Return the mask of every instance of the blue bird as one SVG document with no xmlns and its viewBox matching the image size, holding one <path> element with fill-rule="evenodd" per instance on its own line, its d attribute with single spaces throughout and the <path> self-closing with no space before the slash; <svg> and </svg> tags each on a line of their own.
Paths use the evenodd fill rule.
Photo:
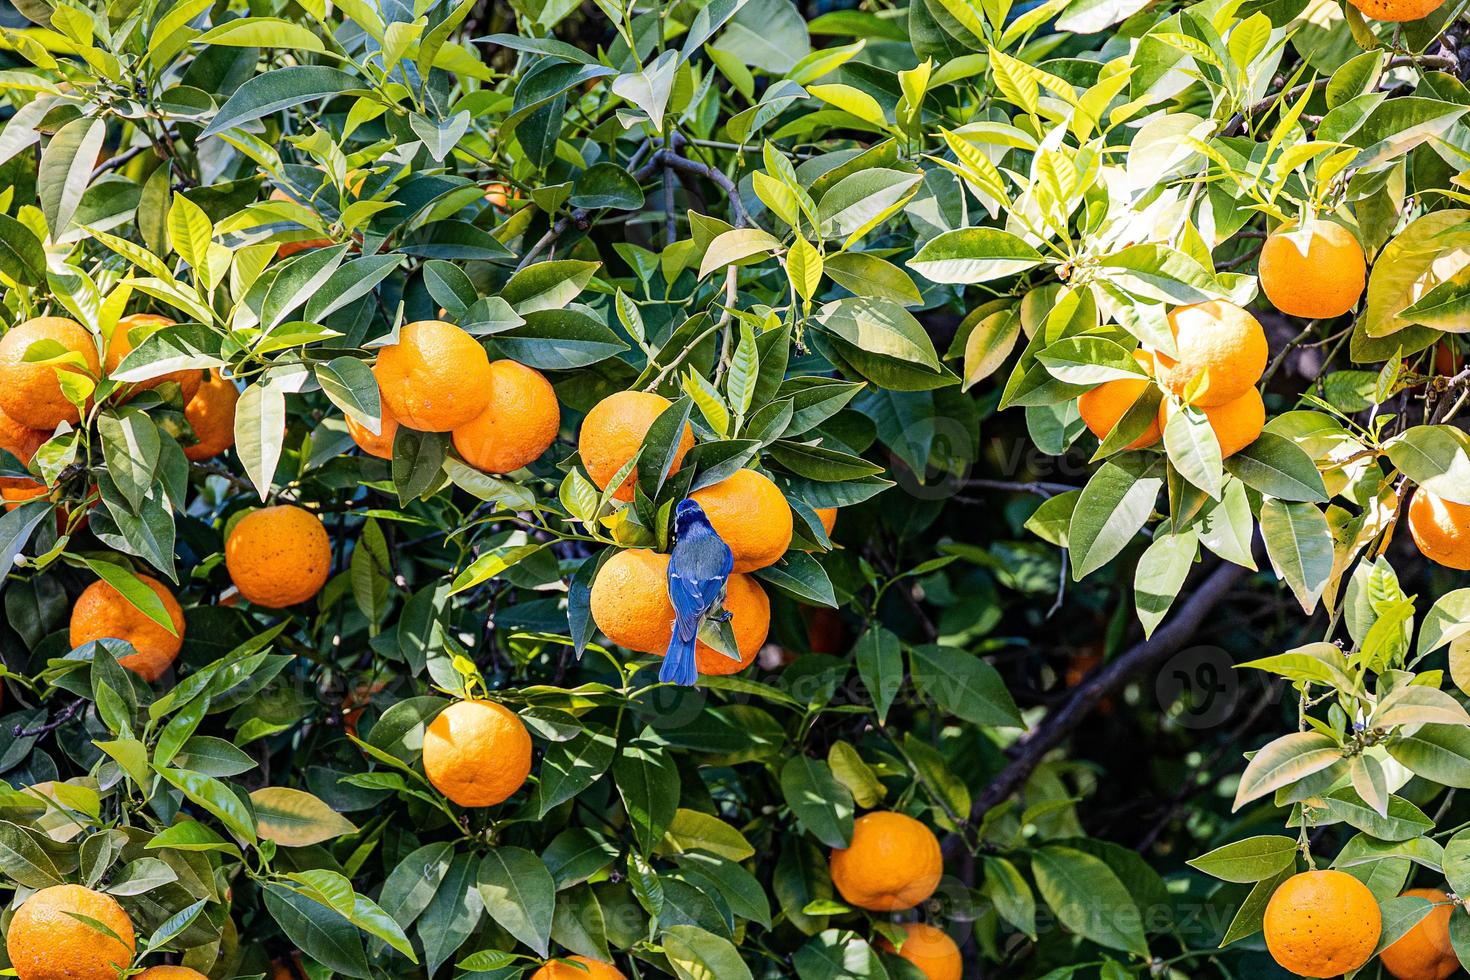
<svg viewBox="0 0 1470 980">
<path fill-rule="evenodd" d="M 722 600 L 733 565 L 732 551 L 715 530 L 697 501 L 686 498 L 677 503 L 674 519 L 674 541 L 667 573 L 668 590 L 675 613 L 674 629 L 659 676 L 662 682 L 693 686 L 698 676 L 695 652 L 700 626 Z"/>
</svg>

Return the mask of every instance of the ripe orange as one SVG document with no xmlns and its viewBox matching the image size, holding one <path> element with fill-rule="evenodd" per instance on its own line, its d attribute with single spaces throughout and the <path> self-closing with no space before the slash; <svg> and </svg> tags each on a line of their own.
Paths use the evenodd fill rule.
<svg viewBox="0 0 1470 980">
<path fill-rule="evenodd" d="M 668 594 L 667 575 L 669 556 L 646 549 L 630 549 L 617 553 L 601 567 L 593 584 L 590 603 L 595 624 L 613 643 L 634 651 L 661 656 L 665 655 L 673 632 L 674 610 Z M 770 621 L 770 602 L 763 588 L 749 575 L 731 573 L 724 606 L 732 616 L 731 625 L 741 657 L 739 663 L 701 642 L 696 645 L 696 666 L 701 675 L 724 675 L 736 673 L 750 664 L 766 640 Z"/>
<path fill-rule="evenodd" d="M 317 594 L 328 580 L 332 557 L 330 541 L 321 520 L 314 514 L 292 504 L 259 508 L 238 521 L 231 531 L 225 547 L 227 569 L 233 582 L 243 596 L 254 604 L 275 608 L 282 608 L 304 602 Z"/>
<path fill-rule="evenodd" d="M 1156 378 L 1163 387 L 1181 398 L 1194 380 L 1207 372 L 1207 378 L 1196 395 L 1195 404 L 1205 407 L 1218 406 L 1241 396 L 1259 380 L 1266 367 L 1268 348 L 1264 333 L 1258 321 L 1245 310 L 1226 301 L 1213 300 L 1198 304 L 1176 308 L 1167 315 L 1178 354 L 1177 359 L 1160 352 L 1154 352 Z"/>
<path fill-rule="evenodd" d="M 0 498 L 5 501 L 4 507 L 8 511 L 14 510 L 26 501 L 46 496 L 49 491 L 48 487 L 37 481 L 32 481 L 24 484 L 0 487 Z"/>
<path fill-rule="evenodd" d="M 1265 423 L 1265 407 L 1261 396 L 1257 388 L 1249 388 L 1245 394 L 1222 405 L 1202 409 L 1220 445 L 1222 458 L 1227 458 L 1254 442 L 1261 432 Z M 1174 403 L 1166 398 L 1160 406 L 1156 425 L 1162 429 L 1167 423 L 1174 410 Z"/>
<path fill-rule="evenodd" d="M 26 321 L 10 329 L 0 340 L 0 409 L 17 422 L 28 427 L 53 432 L 62 421 L 76 426 L 80 419 L 80 411 L 64 396 L 57 371 L 79 372 L 75 364 L 50 364 L 27 362 L 24 355 L 31 346 L 39 341 L 54 341 L 70 352 L 78 353 L 86 363 L 86 370 L 94 379 L 100 375 L 100 364 L 95 339 L 91 333 L 75 321 L 59 317 L 41 317 Z"/>
<path fill-rule="evenodd" d="M 120 318 L 115 326 L 107 347 L 103 361 L 104 374 L 111 375 L 127 355 L 150 334 L 161 327 L 174 325 L 175 321 L 167 317 L 155 314 L 139 313 Z M 191 400 L 199 389 L 203 373 L 195 368 L 161 374 L 144 381 L 134 383 L 132 387 L 141 389 L 154 387 L 166 381 L 179 383 L 185 405 Z"/>
<path fill-rule="evenodd" d="M 21 424 L 0 410 L 0 448 L 9 453 L 23 464 L 28 465 L 35 453 L 52 435 L 48 431 L 30 428 Z M 35 481 L 17 477 L 0 478 L 0 488 L 20 489 L 34 487 Z"/>
<path fill-rule="evenodd" d="M 483 807 L 498 804 L 509 798 L 525 783 L 531 767 L 532 743 L 527 729 L 515 713 L 495 702 L 475 700 L 456 702 L 445 709 L 429 725 L 423 738 L 423 764 L 425 773 L 432 785 L 453 802 L 466 807 Z"/>
<path fill-rule="evenodd" d="M 1372 892 L 1356 878 L 1334 869 L 1298 873 L 1281 884 L 1271 896 L 1264 914 L 1264 935 L 1271 957 L 1284 969 L 1305 977 L 1328 978 L 1357 970 L 1373 955 L 1381 930 L 1381 913 Z"/>
<path fill-rule="evenodd" d="M 1119 378 L 1099 384 L 1078 397 L 1078 410 L 1084 425 L 1101 441 L 1106 437 L 1149 386 L 1150 382 L 1143 378 Z M 1157 443 L 1162 435 L 1157 421 L 1125 448 L 1131 450 L 1140 449 Z M 1135 350 L 1132 357 L 1148 371 L 1152 371 L 1154 359 L 1147 351 Z"/>
<path fill-rule="evenodd" d="M 173 662 L 181 649 L 185 628 L 183 612 L 172 592 L 158 580 L 141 574 L 140 579 L 162 602 L 174 627 L 171 633 L 134 606 L 113 586 L 102 580 L 92 583 L 79 596 L 72 609 L 69 626 L 71 647 L 75 648 L 91 641 L 106 638 L 120 639 L 131 643 L 136 653 L 119 660 L 121 664 L 150 682 L 156 680 Z"/>
<path fill-rule="evenodd" d="M 560 409 L 552 384 L 538 371 L 507 358 L 490 363 L 489 400 L 483 411 L 471 420 L 453 430 L 452 440 L 456 450 L 472 466 L 491 473 L 506 473 L 528 465 L 540 457 L 554 441 L 560 427 Z"/>
<path fill-rule="evenodd" d="M 500 182 L 493 182 L 485 186 L 484 193 L 484 198 L 491 206 L 504 211 L 515 193 L 505 184 Z"/>
<path fill-rule="evenodd" d="M 784 555 L 790 544 L 793 531 L 793 512 L 782 491 L 766 476 L 748 468 L 739 470 L 724 480 L 694 492 L 689 496 L 701 505 L 711 525 L 733 552 L 734 572 L 748 572 L 771 565 Z"/>
<path fill-rule="evenodd" d="M 374 434 L 350 415 L 346 416 L 347 430 L 356 445 L 367 454 L 391 461 L 393 454 L 393 446 L 399 424 L 385 401 L 380 396 L 380 433 Z"/>
<path fill-rule="evenodd" d="M 1424 898 L 1435 904 L 1427 916 L 1414 926 L 1404 935 L 1382 951 L 1380 956 L 1383 966 L 1398 980 L 1446 980 L 1458 970 L 1460 965 L 1450 939 L 1450 920 L 1457 906 L 1446 904 L 1450 897 L 1443 891 L 1431 887 L 1406 890 L 1402 895 Z"/>
<path fill-rule="evenodd" d="M 832 849 L 829 865 L 834 886 L 849 904 L 874 911 L 897 911 L 911 908 L 926 900 L 936 889 L 943 874 L 943 859 L 938 840 L 930 829 L 917 820 L 904 814 L 890 811 L 874 811 L 856 819 L 850 847 Z"/>
<path fill-rule="evenodd" d="M 1408 509 L 1408 526 L 1413 539 L 1424 556 L 1441 565 L 1461 570 L 1470 570 L 1470 505 L 1452 502 L 1421 487 L 1415 490 Z"/>
<path fill-rule="evenodd" d="M 837 519 L 838 508 L 831 507 L 829 508 L 816 508 L 815 512 L 826 533 L 830 538 Z"/>
<path fill-rule="evenodd" d="M 963 964 L 959 948 L 945 931 L 927 924 L 915 922 L 902 924 L 907 936 L 901 948 L 895 951 L 892 943 L 885 937 L 879 939 L 876 947 L 888 952 L 896 952 L 903 959 L 917 967 L 928 980 L 961 980 Z"/>
<path fill-rule="evenodd" d="M 1258 271 L 1261 286 L 1267 297 L 1278 310 L 1289 315 L 1306 318 L 1336 317 L 1351 310 L 1363 293 L 1366 282 L 1366 261 L 1362 247 L 1351 232 L 1339 224 L 1320 220 L 1311 222 L 1302 233 L 1294 222 L 1285 224 L 1269 235 L 1265 241 L 1259 258 Z"/>
<path fill-rule="evenodd" d="M 277 250 L 277 258 L 282 259 L 306 250 L 330 246 L 335 243 L 330 238 L 317 238 L 309 240 L 286 242 L 280 244 Z M 269 199 L 273 201 L 295 202 L 293 198 L 282 189 L 277 188 L 272 190 Z"/>
<path fill-rule="evenodd" d="M 658 394 L 636 391 L 621 391 L 606 397 L 591 409 L 584 418 L 579 436 L 579 452 L 588 474 L 598 487 L 604 489 L 620 468 L 636 455 L 650 426 L 671 403 Z M 671 473 L 678 470 L 684 457 L 694 444 L 693 428 L 686 426 L 670 468 Z M 637 474 L 636 467 L 613 494 L 615 499 L 630 502 L 633 498 Z"/>
<path fill-rule="evenodd" d="M 10 923 L 6 945 L 9 957 L 21 980 L 117 980 L 122 970 L 128 966 L 135 951 L 134 929 L 125 911 L 112 897 L 78 885 L 64 884 L 41 889 L 24 902 L 15 913 Z M 81 915 L 103 924 L 117 939 L 74 916 Z"/>
<path fill-rule="evenodd" d="M 207 980 L 206 975 L 187 967 L 171 965 L 161 965 L 149 968 L 136 975 L 132 980 Z"/>
<path fill-rule="evenodd" d="M 531 976 L 529 980 L 626 980 L 626 976 L 612 964 L 598 961 L 579 955 L 574 955 L 547 962 Z M 580 967 L 567 964 L 578 963 Z"/>
<path fill-rule="evenodd" d="M 192 461 L 208 460 L 234 445 L 234 425 L 236 404 L 239 398 L 239 391 L 233 382 L 222 377 L 217 370 L 211 369 L 195 394 L 186 404 L 184 415 L 198 441 L 184 448 L 185 456 Z"/>
<path fill-rule="evenodd" d="M 1394 22 L 1414 21 L 1426 17 L 1443 5 L 1444 0 L 1349 0 L 1367 18 L 1379 21 Z"/>
<path fill-rule="evenodd" d="M 465 330 L 444 321 L 428 320 L 403 325 L 398 343 L 381 348 L 374 371 L 383 398 L 398 421 L 417 430 L 429 432 L 450 431 L 475 419 L 484 409 L 490 397 L 492 374 L 485 348 Z"/>
</svg>

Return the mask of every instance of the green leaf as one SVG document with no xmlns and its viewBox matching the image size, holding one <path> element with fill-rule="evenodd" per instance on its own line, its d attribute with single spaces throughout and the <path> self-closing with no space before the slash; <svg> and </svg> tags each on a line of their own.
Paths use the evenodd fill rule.
<svg viewBox="0 0 1470 980">
<path fill-rule="evenodd" d="M 904 677 L 902 656 L 898 638 L 880 625 L 874 624 L 859 637 L 853 648 L 859 674 L 872 699 L 880 723 L 886 721 L 887 713 L 902 686 Z"/>
<path fill-rule="evenodd" d="M 1019 711 L 998 670 L 975 654 L 953 647 L 930 644 L 910 648 L 910 663 L 915 682 L 920 691 L 932 699 L 946 712 L 977 725 L 1018 728 L 1025 727 Z"/>
<path fill-rule="evenodd" d="M 316 796 L 303 791 L 281 786 L 268 786 L 251 793 L 251 801 L 257 820 L 256 831 L 259 837 L 287 847 L 305 847 L 356 832 L 357 828 Z"/>
<path fill-rule="evenodd" d="M 672 756 L 657 746 L 634 743 L 624 747 L 613 765 L 613 781 L 622 799 L 639 848 L 644 853 L 652 852 L 664 835 L 677 811 L 680 795 L 680 781 L 677 767 Z"/>
<path fill-rule="evenodd" d="M 835 778 L 827 763 L 800 754 L 791 758 L 780 770 L 780 783 L 784 799 L 805 830 L 829 847 L 844 848 L 850 846 L 853 830 L 854 801 L 848 789 Z"/>
<path fill-rule="evenodd" d="M 1070 930 L 1107 948 L 1124 950 L 1147 957 L 1148 947 L 1133 898 L 1114 872 L 1099 858 L 1071 848 L 1049 845 L 1035 852 L 1032 863 L 1038 890 L 1061 922 Z"/>
<path fill-rule="evenodd" d="M 1326 519 L 1321 510 L 1309 503 L 1291 503 L 1269 498 L 1262 503 L 1260 518 L 1261 534 L 1272 565 L 1280 578 L 1286 582 L 1305 611 L 1310 613 L 1325 589 L 1333 569 L 1334 551 L 1332 536 Z"/>
<path fill-rule="evenodd" d="M 752 980 L 752 975 L 736 947 L 726 939 L 692 925 L 675 925 L 666 930 L 662 937 L 665 954 L 679 980 Z"/>
<path fill-rule="evenodd" d="M 322 66 L 294 66 L 277 69 L 249 78 L 229 97 L 198 137 L 202 140 L 277 112 L 334 95 L 367 89 L 359 78 L 341 70 Z"/>
<path fill-rule="evenodd" d="M 1068 530 L 1068 540 L 1075 581 L 1111 560 L 1131 541 L 1150 516 L 1164 483 L 1161 466 L 1156 456 L 1140 453 L 1127 453 L 1108 461 L 1091 477 L 1077 499 Z"/>
<path fill-rule="evenodd" d="M 1201 871 L 1226 881 L 1248 883 L 1273 878 L 1282 871 L 1294 866 L 1298 843 L 1294 839 L 1282 836 L 1268 835 L 1252 837 L 1226 845 L 1185 863 Z"/>
<path fill-rule="evenodd" d="M 1332 738 L 1319 732 L 1298 732 L 1277 738 L 1258 751 L 1251 760 L 1239 782 L 1232 809 L 1237 810 L 1243 805 L 1337 763 L 1343 758 L 1342 750 Z"/>
<path fill-rule="evenodd" d="M 965 228 L 942 233 L 925 244 L 907 265 L 931 281 L 940 283 L 971 284 L 991 281 L 1020 273 L 1035 267 L 1043 261 L 1041 254 L 1016 235 L 995 228 Z"/>
<path fill-rule="evenodd" d="M 106 128 L 103 119 L 83 116 L 65 124 L 51 138 L 42 154 L 36 178 L 36 193 L 52 240 L 60 240 L 69 229 L 91 178 L 92 171 L 106 136 Z"/>
<path fill-rule="evenodd" d="M 540 857 L 520 847 L 500 846 L 490 850 L 480 861 L 475 886 L 486 911 L 502 928 L 543 957 L 547 955 L 555 903 L 556 886 L 550 872 Z"/>
</svg>

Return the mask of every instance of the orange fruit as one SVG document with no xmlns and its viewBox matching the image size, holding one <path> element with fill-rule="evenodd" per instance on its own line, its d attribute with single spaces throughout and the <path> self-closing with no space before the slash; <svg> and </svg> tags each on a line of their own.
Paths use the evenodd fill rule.
<svg viewBox="0 0 1470 980">
<path fill-rule="evenodd" d="M 185 456 L 192 461 L 203 461 L 218 455 L 233 446 L 235 413 L 239 392 L 233 381 L 224 379 L 216 369 L 211 369 L 192 398 L 186 403 L 184 415 L 198 442 L 184 447 Z"/>
<path fill-rule="evenodd" d="M 552 384 L 538 371 L 507 358 L 490 363 L 489 400 L 482 412 L 468 422 L 452 430 L 452 440 L 456 450 L 472 467 L 492 473 L 506 473 L 528 465 L 540 457 L 554 441 L 560 428 L 560 409 Z"/>
<path fill-rule="evenodd" d="M 1422 19 L 1443 6 L 1444 0 L 1349 0 L 1367 18 L 1379 21 L 1394 22 L 1404 22 Z"/>
<path fill-rule="evenodd" d="M 385 401 L 380 397 L 380 433 L 374 434 L 350 415 L 346 416 L 346 423 L 348 432 L 355 444 L 367 454 L 388 460 L 392 459 L 394 442 L 399 425 Z"/>
<path fill-rule="evenodd" d="M 829 538 L 833 532 L 837 518 L 837 514 L 838 508 L 832 507 L 828 508 L 816 508 L 815 513 Z"/>
<path fill-rule="evenodd" d="M 1268 950 L 1277 964 L 1289 971 L 1305 977 L 1328 978 L 1357 970 L 1373 955 L 1381 930 L 1381 913 L 1372 892 L 1354 877 L 1336 870 L 1319 870 L 1296 874 L 1280 885 L 1272 895 L 1264 914 L 1264 934 Z"/>
<path fill-rule="evenodd" d="M 171 965 L 159 965 L 147 969 L 136 975 L 132 980 L 207 980 L 206 975 L 187 967 Z"/>
<path fill-rule="evenodd" d="M 1457 906 L 1448 904 L 1449 896 L 1442 890 L 1430 888 L 1407 889 L 1402 895 L 1424 898 L 1435 904 L 1426 917 L 1380 953 L 1382 965 L 1398 980 L 1446 980 L 1458 970 L 1460 965 L 1450 939 L 1450 920 Z"/>
<path fill-rule="evenodd" d="M 244 597 L 254 604 L 275 608 L 282 608 L 304 602 L 317 594 L 328 580 L 332 557 L 330 541 L 321 521 L 315 514 L 294 505 L 277 505 L 255 510 L 238 521 L 231 531 L 225 546 L 226 566 L 233 583 Z"/>
<path fill-rule="evenodd" d="M 1175 308 L 1167 316 L 1178 354 L 1177 359 L 1154 351 L 1155 375 L 1162 387 L 1181 397 L 1195 379 L 1207 373 L 1207 381 L 1202 383 L 1193 402 L 1202 407 L 1218 406 L 1239 397 L 1260 380 L 1267 362 L 1268 348 L 1264 333 L 1258 321 L 1245 310 L 1226 301 L 1212 300 L 1203 303 Z"/>
<path fill-rule="evenodd" d="M 310 240 L 286 242 L 280 244 L 277 251 L 277 258 L 282 259 L 306 250 L 334 245 L 334 241 L 328 238 L 316 238 Z M 272 189 L 269 199 L 273 201 L 283 201 L 297 203 L 290 195 L 280 188 Z"/>
<path fill-rule="evenodd" d="M 1461 570 L 1470 570 L 1470 506 L 1448 500 L 1420 487 L 1415 490 L 1408 509 L 1408 528 L 1422 555 L 1439 564 Z"/>
<path fill-rule="evenodd" d="M 493 182 L 485 186 L 484 193 L 484 198 L 491 206 L 502 210 L 506 209 L 513 193 L 506 184 L 499 182 Z"/>
<path fill-rule="evenodd" d="M 54 341 L 70 352 L 79 354 L 85 362 L 87 371 L 94 379 L 100 375 L 100 363 L 94 336 L 74 320 L 58 317 L 41 317 L 26 321 L 10 329 L 0 340 L 0 409 L 21 425 L 52 433 L 62 421 L 76 426 L 80 419 L 80 411 L 64 396 L 57 371 L 79 372 L 75 364 L 49 364 L 26 362 L 25 355 L 30 346 L 41 341 Z"/>
<path fill-rule="evenodd" d="M 1078 409 L 1082 420 L 1089 430 L 1101 441 L 1108 435 L 1151 383 L 1145 378 L 1119 378 L 1099 384 L 1078 397 Z M 1162 436 L 1157 420 L 1142 434 L 1125 448 L 1131 450 L 1140 449 L 1155 444 Z M 1154 359 L 1148 352 L 1137 350 L 1132 352 L 1134 359 L 1148 371 L 1152 370 Z"/>
<path fill-rule="evenodd" d="M 531 976 L 529 980 L 626 980 L 626 976 L 612 964 L 594 960 L 580 955 L 574 955 L 547 962 Z M 575 963 L 581 966 L 572 966 L 568 963 Z"/>
<path fill-rule="evenodd" d="M 595 624 L 613 643 L 633 651 L 660 656 L 665 655 L 673 632 L 674 613 L 667 586 L 668 555 L 645 549 L 632 549 L 619 552 L 603 565 L 593 583 L 590 605 Z M 764 589 L 750 576 L 733 572 L 728 581 L 725 608 L 732 616 L 731 625 L 741 657 L 739 663 L 701 642 L 696 645 L 696 666 L 701 675 L 729 675 L 748 667 L 764 643 L 769 629 L 770 605 Z"/>
<path fill-rule="evenodd" d="M 137 608 L 109 583 L 100 579 L 84 589 L 73 606 L 69 626 L 71 647 L 75 648 L 91 641 L 106 638 L 120 639 L 131 643 L 136 653 L 119 660 L 121 664 L 151 682 L 163 674 L 180 652 L 185 631 L 185 621 L 181 607 L 172 592 L 158 580 L 146 575 L 138 575 L 139 579 L 161 600 L 174 627 L 172 633 Z"/>
<path fill-rule="evenodd" d="M 889 952 L 896 952 L 903 959 L 917 967 L 928 980 L 961 980 L 963 963 L 958 945 L 943 930 L 923 923 L 914 922 L 902 924 L 907 936 L 900 949 L 895 950 L 893 944 L 885 937 L 879 939 L 876 947 Z"/>
<path fill-rule="evenodd" d="M 636 391 L 623 391 L 609 395 L 592 408 L 584 418 L 579 436 L 579 452 L 588 474 L 599 488 L 605 489 L 618 470 L 636 455 L 650 426 L 672 403 L 658 394 Z M 678 470 L 684 457 L 694 444 L 693 427 L 686 426 L 670 468 L 671 473 Z M 613 494 L 615 499 L 628 502 L 633 499 L 637 473 L 636 467 Z"/>
<path fill-rule="evenodd" d="M 106 375 L 111 375 L 127 355 L 147 336 L 159 328 L 174 325 L 176 321 L 161 315 L 145 313 L 137 313 L 120 318 L 115 326 L 103 359 L 103 370 Z M 133 383 L 134 388 L 152 388 L 166 381 L 176 382 L 180 386 L 184 403 L 188 403 L 199 389 L 203 373 L 197 369 L 186 369 L 179 371 L 164 373 L 144 381 Z"/>
<path fill-rule="evenodd" d="M 914 818 L 893 811 L 873 811 L 856 819 L 849 848 L 833 848 L 828 865 L 834 885 L 848 904 L 873 911 L 898 911 L 911 908 L 926 900 L 936 889 L 943 874 L 943 859 L 938 840 L 930 829 Z"/>
<path fill-rule="evenodd" d="M 781 558 L 789 547 L 793 531 L 793 512 L 782 491 L 766 476 L 749 468 L 739 470 L 724 480 L 694 492 L 688 496 L 700 504 L 712 526 L 733 552 L 734 572 L 748 572 L 771 565 Z"/>
<path fill-rule="evenodd" d="M 475 419 L 484 409 L 490 397 L 492 374 L 485 348 L 465 330 L 444 321 L 426 320 L 404 325 L 400 331 L 398 343 L 381 348 L 374 371 L 383 400 L 400 423 L 424 432 L 450 431 Z"/>
<path fill-rule="evenodd" d="M 1303 233 L 1294 222 L 1283 225 L 1266 238 L 1259 258 L 1258 273 L 1261 287 L 1272 304 L 1284 314 L 1305 318 L 1323 318 L 1339 316 L 1351 310 L 1363 293 L 1366 282 L 1366 259 L 1361 245 L 1349 230 L 1335 222 L 1317 220 L 1307 225 Z"/>
<path fill-rule="evenodd" d="M 46 496 L 49 491 L 48 487 L 38 481 L 31 481 L 27 484 L 14 486 L 6 486 L 0 487 L 0 498 L 5 501 L 4 507 L 8 511 L 14 510 L 26 501 Z"/>
<path fill-rule="evenodd" d="M 1220 445 L 1222 458 L 1227 458 L 1254 442 L 1261 432 L 1265 423 L 1265 410 L 1262 397 L 1257 389 L 1249 388 L 1245 394 L 1222 405 L 1203 408 L 1203 412 Z M 1160 407 L 1156 424 L 1160 429 L 1166 425 L 1175 408 L 1171 399 L 1165 399 Z"/>
<path fill-rule="evenodd" d="M 78 885 L 66 884 L 42 888 L 25 901 L 13 915 L 5 944 L 11 963 L 22 980 L 117 980 L 122 970 L 127 968 L 136 949 L 134 931 L 130 918 L 114 898 Z M 115 938 L 83 921 L 78 915 L 97 921 L 115 934 Z"/>
<path fill-rule="evenodd" d="M 21 424 L 0 410 L 0 448 L 11 454 L 22 464 L 28 465 L 35 453 L 52 435 L 48 431 L 30 428 Z M 0 488 L 22 489 L 36 486 L 35 481 L 16 477 L 0 478 Z"/>
<path fill-rule="evenodd" d="M 483 700 L 457 701 L 436 716 L 426 730 L 423 741 L 423 766 L 430 783 L 452 802 L 467 807 L 483 807 L 498 804 L 509 798 L 525 783 L 531 767 L 532 745 L 528 731 L 516 714 L 498 703 Z"/>
</svg>

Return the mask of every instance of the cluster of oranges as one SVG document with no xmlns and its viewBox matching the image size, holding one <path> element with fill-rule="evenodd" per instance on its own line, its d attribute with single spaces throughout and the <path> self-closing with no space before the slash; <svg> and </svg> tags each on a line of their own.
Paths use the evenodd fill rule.
<svg viewBox="0 0 1470 980">
<path fill-rule="evenodd" d="M 828 867 L 835 887 L 848 904 L 871 911 L 889 913 L 909 910 L 928 900 L 937 889 L 943 874 L 943 858 L 938 839 L 924 824 L 905 814 L 889 811 L 873 811 L 856 819 L 849 847 L 832 849 Z M 962 960 L 958 945 L 941 929 L 915 921 L 902 926 L 907 936 L 896 953 L 919 969 L 930 980 L 961 980 Z M 894 945 L 885 938 L 878 941 L 878 948 L 894 952 Z"/>
<path fill-rule="evenodd" d="M 504 473 L 524 467 L 541 456 L 555 439 L 560 427 L 560 408 L 553 388 L 542 373 L 508 358 L 491 362 L 483 346 L 464 329 L 445 321 L 429 320 L 403 325 L 396 343 L 381 348 L 374 370 L 380 394 L 381 420 L 376 434 L 359 421 L 348 417 L 348 432 L 364 453 L 391 460 L 394 441 L 400 425 L 423 432 L 448 432 L 459 455 L 470 465 L 487 472 Z"/>
<path fill-rule="evenodd" d="M 1167 319 L 1175 344 L 1176 356 L 1139 349 L 1133 356 L 1151 378 L 1121 378 L 1102 383 L 1079 397 L 1078 408 L 1083 422 L 1100 439 L 1105 438 L 1153 382 L 1166 392 L 1157 415 L 1127 448 L 1140 449 L 1159 443 L 1163 429 L 1188 392 L 1193 395 L 1192 404 L 1202 410 L 1219 443 L 1222 457 L 1229 457 L 1255 440 L 1265 423 L 1264 403 L 1255 385 L 1266 368 L 1267 344 L 1262 326 L 1249 312 L 1225 300 L 1212 300 L 1171 310 Z"/>
<path fill-rule="evenodd" d="M 99 354 L 100 340 L 76 321 L 61 317 L 37 317 L 15 325 L 0 338 L 0 447 L 26 465 L 62 424 L 77 426 L 82 413 L 65 394 L 60 375 L 64 372 L 93 385 L 111 374 L 144 337 L 175 322 L 163 316 L 143 313 L 119 318 L 103 353 Z M 183 447 L 186 457 L 197 462 L 214 457 L 233 445 L 235 408 L 239 389 L 215 370 L 178 370 L 117 387 L 117 400 L 125 400 L 137 391 L 174 381 L 183 397 L 185 418 L 194 432 L 195 441 Z M 9 507 L 47 494 L 49 489 L 38 481 L 10 476 L 0 480 L 0 492 Z M 27 361 L 27 354 L 37 347 L 48 355 Z"/>
<path fill-rule="evenodd" d="M 1314 870 L 1291 876 L 1275 890 L 1263 915 L 1264 937 L 1271 956 L 1283 968 L 1302 977 L 1325 978 L 1354 973 L 1368 962 L 1377 948 L 1382 930 L 1381 912 L 1373 893 L 1357 878 L 1338 870 Z M 1379 954 L 1383 967 L 1398 980 L 1446 980 L 1460 968 L 1450 937 L 1450 921 L 1459 904 L 1438 888 L 1414 888 L 1402 894 L 1431 902 L 1429 913 Z"/>
<path fill-rule="evenodd" d="M 1127 448 L 1140 449 L 1157 444 L 1170 417 L 1185 398 L 1204 413 L 1225 459 L 1254 442 L 1265 425 L 1265 407 L 1257 385 L 1266 367 L 1268 348 L 1262 325 L 1244 309 L 1226 301 L 1214 300 L 1173 309 L 1167 316 L 1176 354 L 1140 349 L 1133 354 L 1145 373 L 1166 393 L 1156 417 Z M 1259 260 L 1259 282 L 1268 299 L 1279 311 L 1296 317 L 1327 318 L 1339 316 L 1354 308 L 1366 286 L 1366 260 L 1361 246 L 1348 228 L 1319 219 L 1302 225 L 1287 223 L 1266 237 Z M 1102 383 L 1079 397 L 1078 409 L 1084 423 L 1100 440 L 1106 437 L 1151 384 L 1146 378 L 1123 378 Z"/>
<path fill-rule="evenodd" d="M 749 573 L 776 563 L 786 552 L 793 538 L 794 516 L 785 495 L 769 477 L 745 467 L 726 478 L 689 494 L 700 504 L 712 527 L 732 550 L 733 566 L 724 601 L 740 658 L 732 659 L 701 642 L 696 647 L 696 666 L 701 674 L 718 675 L 736 673 L 750 664 L 766 640 L 770 621 L 770 601 L 764 589 Z M 601 567 L 591 589 L 591 614 L 599 629 L 614 643 L 635 652 L 664 656 L 673 633 L 674 611 L 667 587 L 669 555 L 646 549 L 631 549 L 618 552 Z M 593 482 L 603 491 L 638 453 L 653 422 L 672 405 L 666 398 L 651 392 L 623 391 L 604 398 L 586 414 L 577 441 L 582 463 Z M 695 442 L 693 430 L 687 424 L 672 454 L 669 473 L 678 471 Z M 610 493 L 617 500 L 632 501 L 637 480 L 637 466 Z M 829 529 L 836 513 L 830 510 L 818 515 Z"/>
</svg>

